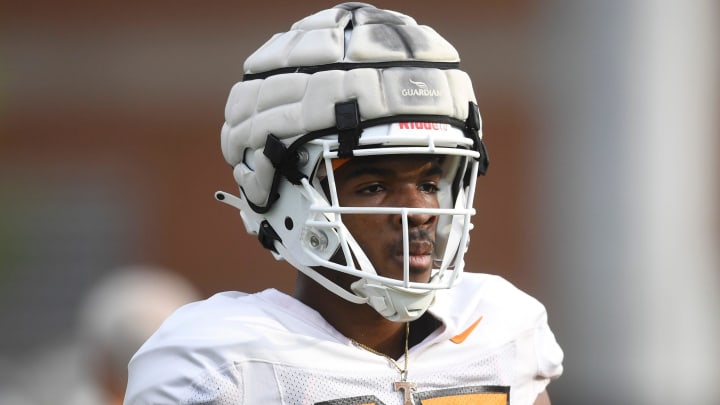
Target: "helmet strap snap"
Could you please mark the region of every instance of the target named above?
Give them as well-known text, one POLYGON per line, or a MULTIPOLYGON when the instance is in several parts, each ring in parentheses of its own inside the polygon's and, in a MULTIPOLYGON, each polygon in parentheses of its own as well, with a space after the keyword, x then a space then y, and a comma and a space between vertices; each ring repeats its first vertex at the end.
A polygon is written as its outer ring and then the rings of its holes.
POLYGON ((353 150, 358 146, 360 137, 362 133, 359 108, 357 100, 346 101, 335 104, 336 125, 338 132, 338 140, 339 144, 337 153, 339 158, 347 158, 353 156, 353 150))

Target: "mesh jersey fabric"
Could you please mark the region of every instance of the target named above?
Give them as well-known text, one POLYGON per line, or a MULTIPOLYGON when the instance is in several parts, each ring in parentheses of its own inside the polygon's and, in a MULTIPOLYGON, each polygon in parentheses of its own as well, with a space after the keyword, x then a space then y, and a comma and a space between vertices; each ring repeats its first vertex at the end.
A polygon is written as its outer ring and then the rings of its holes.
MULTIPOLYGON (((325 321, 318 313, 291 297, 271 288, 252 295, 234 292, 220 293, 206 300, 188 305, 176 311, 140 349, 130 363, 125 405, 192 404, 234 405, 247 404, 356 404, 403 405, 403 394, 393 390, 393 382, 399 381, 399 373, 387 359, 357 347, 325 321)), ((499 276, 467 272, 456 287, 438 294, 436 304, 428 311, 442 322, 442 326, 424 340, 410 349, 408 380, 417 384, 416 398, 433 398, 472 394, 474 398, 496 391, 510 397, 506 402, 513 405, 530 404, 549 382, 561 374, 563 354, 548 325, 543 305, 499 276), (479 318, 479 323, 460 344, 450 340, 473 326, 479 318)))

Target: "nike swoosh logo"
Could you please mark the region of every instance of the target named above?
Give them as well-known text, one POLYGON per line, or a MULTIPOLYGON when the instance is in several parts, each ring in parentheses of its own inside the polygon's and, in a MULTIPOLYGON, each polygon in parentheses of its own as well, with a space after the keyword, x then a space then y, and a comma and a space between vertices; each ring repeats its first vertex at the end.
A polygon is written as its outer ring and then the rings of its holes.
POLYGON ((479 318, 463 332, 455 336, 450 339, 453 343, 459 344, 463 343, 466 339, 472 332, 477 326, 483 318, 482 316, 479 318))

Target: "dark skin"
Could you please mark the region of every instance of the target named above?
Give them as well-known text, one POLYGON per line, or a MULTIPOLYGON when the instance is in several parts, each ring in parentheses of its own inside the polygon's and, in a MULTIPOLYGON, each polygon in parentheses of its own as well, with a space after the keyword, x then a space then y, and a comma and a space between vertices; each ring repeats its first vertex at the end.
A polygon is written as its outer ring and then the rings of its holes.
MULTIPOLYGON (((415 207, 438 208, 437 185, 440 179, 441 171, 436 159, 424 156, 404 156, 395 158, 354 158, 335 171, 339 202, 343 206, 415 207)), ((295 286, 295 297, 316 310, 342 334, 393 358, 400 358, 404 353, 405 324, 387 320, 368 305, 358 305, 342 299, 300 273, 295 286)), ((403 264, 402 257, 402 220, 400 215, 380 214, 367 215, 355 214, 343 214, 344 223, 362 247, 380 275, 402 279, 403 264)), ((410 272, 412 281, 428 281, 432 270, 432 253, 437 217, 429 215, 410 215, 408 219, 411 236, 411 261, 410 272)), ((356 278, 332 271, 326 271, 322 273, 347 289, 356 278)), ((413 333, 429 334, 433 330, 425 331, 414 329, 413 333)))
MULTIPOLYGON (((415 208, 439 208, 437 196, 438 186, 442 174, 437 158, 421 155, 407 156, 353 158, 334 172, 340 206, 408 207, 415 208)), ((401 358, 405 351, 405 323, 389 321, 368 305, 359 305, 342 299, 303 274, 298 272, 294 294, 296 298, 317 311, 342 334, 360 343, 395 359, 401 358)), ((403 279, 402 234, 402 217, 397 214, 342 214, 343 222, 354 236, 380 275, 398 279, 403 279)), ((438 217, 432 215, 418 214, 408 216, 410 239, 410 281, 427 282, 432 270, 432 254, 438 217)), ((411 324, 411 342, 418 342, 430 334, 438 325, 428 313, 411 324)), ((339 272, 319 269, 321 273, 333 281, 349 290, 356 278, 339 272)), ((536 400, 534 404, 545 405, 550 403, 547 393, 543 391, 536 400)))

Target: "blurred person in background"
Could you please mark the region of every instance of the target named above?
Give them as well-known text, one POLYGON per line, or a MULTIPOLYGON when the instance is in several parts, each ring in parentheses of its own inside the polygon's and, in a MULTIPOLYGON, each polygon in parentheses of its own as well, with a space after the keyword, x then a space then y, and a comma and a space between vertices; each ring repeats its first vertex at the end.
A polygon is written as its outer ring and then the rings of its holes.
POLYGON ((30 391, 26 385, 23 377, 24 371, 14 362, 0 357, 0 405, 38 405, 31 396, 30 391))
POLYGON ((73 395, 68 404, 77 405, 114 405, 122 403, 127 380, 127 365, 132 355, 172 312, 185 304, 199 299, 199 295, 194 286, 178 274, 159 267, 146 265, 138 265, 119 268, 100 280, 88 293, 84 299, 79 312, 78 337, 81 370, 83 382, 73 395))

